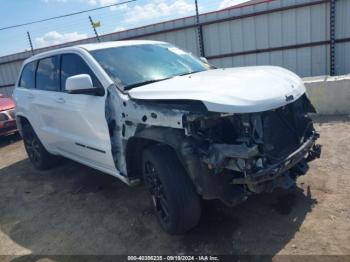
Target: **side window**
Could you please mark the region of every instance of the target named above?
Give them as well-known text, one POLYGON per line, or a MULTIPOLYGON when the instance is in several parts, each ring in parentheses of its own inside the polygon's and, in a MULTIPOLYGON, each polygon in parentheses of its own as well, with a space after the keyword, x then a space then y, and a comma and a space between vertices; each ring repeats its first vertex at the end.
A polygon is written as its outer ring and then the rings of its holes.
POLYGON ((36 88, 40 90, 55 91, 59 91, 58 80, 57 59, 56 55, 55 57, 51 57, 43 59, 38 62, 38 65, 36 75, 36 88))
POLYGON ((75 54, 66 54, 61 56, 61 90, 65 90, 66 79, 69 77, 76 75, 83 74, 87 74, 91 76, 94 88, 95 87, 101 87, 101 85, 94 74, 90 68, 83 59, 79 56, 75 54))
POLYGON ((35 88, 35 76, 36 62, 32 62, 27 64, 26 64, 23 69, 20 79, 20 81, 19 86, 24 88, 31 89, 35 88))

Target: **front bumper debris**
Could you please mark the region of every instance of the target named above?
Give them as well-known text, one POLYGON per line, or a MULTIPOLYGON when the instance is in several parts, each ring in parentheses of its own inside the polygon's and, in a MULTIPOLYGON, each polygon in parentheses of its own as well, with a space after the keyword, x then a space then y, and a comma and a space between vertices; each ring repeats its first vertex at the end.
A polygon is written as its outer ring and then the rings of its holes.
POLYGON ((265 182, 271 181, 291 170, 296 171, 291 175, 298 176, 305 174, 308 169, 307 162, 314 160, 315 158, 319 158, 321 154, 321 146, 314 143, 319 137, 318 133, 314 132, 312 136, 294 152, 281 161, 257 172, 255 173, 247 174, 242 178, 232 178, 232 184, 243 184, 247 185, 249 189, 254 189, 256 192, 256 186, 265 182))

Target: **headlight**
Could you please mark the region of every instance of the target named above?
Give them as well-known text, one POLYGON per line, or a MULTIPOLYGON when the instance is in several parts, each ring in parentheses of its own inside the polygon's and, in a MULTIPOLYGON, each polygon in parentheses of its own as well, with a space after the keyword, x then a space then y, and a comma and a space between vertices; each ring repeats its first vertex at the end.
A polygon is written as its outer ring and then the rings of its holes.
POLYGON ((0 121, 7 121, 8 120, 8 116, 4 113, 0 113, 0 121))
POLYGON ((15 119, 15 109, 10 109, 9 112, 10 117, 13 119, 15 119))

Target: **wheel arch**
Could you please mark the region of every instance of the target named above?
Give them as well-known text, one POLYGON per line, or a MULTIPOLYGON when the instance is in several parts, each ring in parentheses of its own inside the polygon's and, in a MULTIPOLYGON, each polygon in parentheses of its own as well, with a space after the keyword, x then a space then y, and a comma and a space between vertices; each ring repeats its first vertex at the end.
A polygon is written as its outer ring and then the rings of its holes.
POLYGON ((179 157, 179 146, 182 142, 183 138, 180 131, 172 128, 158 127, 151 127, 143 129, 127 140, 126 147, 126 152, 125 156, 128 176, 133 177, 138 177, 142 176, 142 158, 143 150, 148 147, 157 144, 161 144, 165 145, 171 149, 178 157, 181 162, 181 157, 179 157))
POLYGON ((44 148, 52 154, 56 154, 56 153, 49 151, 46 144, 45 144, 43 140, 40 136, 40 135, 37 131, 35 127, 31 122, 28 117, 24 114, 20 113, 17 113, 16 116, 16 121, 17 127, 22 138, 23 138, 23 125, 28 124, 29 124, 34 131, 36 135, 42 144, 44 148))
POLYGON ((18 130, 22 137, 23 137, 23 133, 22 128, 23 130, 23 125, 27 123, 28 124, 32 126, 33 127, 30 122, 28 118, 28 117, 21 113, 17 113, 16 116, 16 122, 18 130))
POLYGON ((135 136, 131 139, 143 139, 144 146, 140 148, 128 147, 134 143, 135 146, 139 140, 133 140, 129 139, 131 143, 127 145, 127 152, 136 152, 137 156, 135 159, 135 154, 131 157, 127 154, 126 163, 127 161, 128 174, 131 174, 140 176, 142 173, 142 151, 148 146, 156 144, 164 144, 172 149, 194 184, 198 194, 207 199, 213 199, 217 198, 217 192, 221 192, 220 184, 215 180, 220 180, 221 178, 217 176, 210 176, 208 167, 201 161, 198 150, 197 145, 193 140, 193 138, 186 136, 183 129, 179 129, 164 127, 148 127, 140 130, 140 132, 136 132, 135 136))

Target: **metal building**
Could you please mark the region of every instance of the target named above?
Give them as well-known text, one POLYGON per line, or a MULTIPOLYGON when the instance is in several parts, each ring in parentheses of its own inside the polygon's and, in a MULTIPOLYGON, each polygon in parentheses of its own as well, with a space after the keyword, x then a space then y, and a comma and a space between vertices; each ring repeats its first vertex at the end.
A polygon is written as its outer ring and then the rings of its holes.
MULTIPOLYGON (((201 46, 204 54, 215 66, 224 67, 258 65, 276 65, 285 67, 295 72, 302 77, 321 75, 337 75, 350 73, 350 0, 253 0, 242 5, 235 6, 225 9, 200 15, 198 24, 194 16, 173 20, 124 31, 100 36, 101 41, 107 41, 133 39, 149 39, 165 41, 175 44, 199 56, 201 46), (198 31, 201 32, 203 41, 199 42, 198 31)), ((0 92, 11 95, 22 61, 30 56, 31 52, 22 52, 16 54, 0 57, 0 92)), ((37 53, 56 48, 77 44, 95 42, 95 38, 86 39, 35 50, 37 53)))

